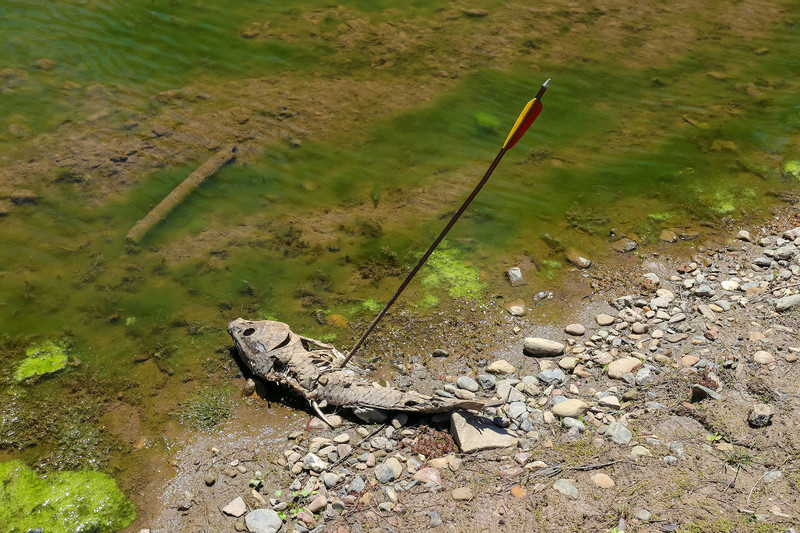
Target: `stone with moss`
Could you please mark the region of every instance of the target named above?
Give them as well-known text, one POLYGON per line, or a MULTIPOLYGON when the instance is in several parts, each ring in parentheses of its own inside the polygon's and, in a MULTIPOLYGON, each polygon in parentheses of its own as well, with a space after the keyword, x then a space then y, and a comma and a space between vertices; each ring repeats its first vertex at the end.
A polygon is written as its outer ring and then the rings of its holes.
POLYGON ((136 517, 134 506, 119 489, 111 476, 97 471, 57 472, 41 478, 23 463, 15 460, 0 463, 0 522, 8 533, 22 533, 39 528, 55 533, 90 532, 109 532, 118 531, 129 525, 136 517))
POLYGON ((14 374, 14 380, 20 382, 35 376, 39 376, 56 372, 62 369, 66 366, 68 360, 65 346, 60 343, 48 340, 41 343, 30 346, 26 351, 26 358, 22 361, 14 374))

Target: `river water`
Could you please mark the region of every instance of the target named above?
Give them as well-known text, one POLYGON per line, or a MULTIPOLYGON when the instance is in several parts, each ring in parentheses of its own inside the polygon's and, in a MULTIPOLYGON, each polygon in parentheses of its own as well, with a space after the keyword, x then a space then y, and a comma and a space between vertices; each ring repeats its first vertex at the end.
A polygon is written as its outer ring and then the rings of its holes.
MULTIPOLYGON (((188 430, 177 422, 180 403, 207 386, 237 376, 224 326, 236 316, 287 321, 297 331, 346 346, 361 332, 354 328, 374 314, 489 165, 519 111, 547 77, 553 80, 537 123, 502 162, 495 175, 403 298, 420 315, 446 308, 454 298, 480 298, 505 291, 504 269, 523 264, 528 285, 520 294, 531 304, 535 293, 554 289, 568 265, 562 247, 574 247, 598 264, 620 261, 611 244, 625 235, 646 251, 666 228, 685 235, 761 220, 784 193, 796 189, 800 154, 800 15, 798 2, 690 2, 652 8, 624 2, 474 4, 463 10, 445 2, 315 2, 115 0, 5 0, 0 7, 0 193, 36 196, 35 202, 0 200, 8 215, 0 219, 0 323, 3 429, 0 458, 20 459, 46 470, 101 466, 123 480, 140 475, 128 457, 140 443, 181 438, 188 430), (247 147, 240 159, 211 178, 136 247, 123 239, 133 224, 218 147, 232 141, 247 147), (71 365, 33 382, 14 379, 28 348, 48 339, 65 345, 71 365), (58 451, 73 446, 64 419, 75 421, 73 436, 86 446, 83 460, 58 451), (74 410, 49 405, 52 397, 93 406, 75 420, 74 410), (137 421, 135 427, 107 415, 121 405, 137 421)), ((168 453, 160 444, 151 450, 156 458, 168 453)))

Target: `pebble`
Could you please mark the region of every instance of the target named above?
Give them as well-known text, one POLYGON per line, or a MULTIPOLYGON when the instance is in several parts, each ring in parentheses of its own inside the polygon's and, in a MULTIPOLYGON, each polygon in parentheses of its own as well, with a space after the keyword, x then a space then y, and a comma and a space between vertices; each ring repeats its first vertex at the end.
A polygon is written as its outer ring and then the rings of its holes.
POLYGON ((452 498, 457 501, 462 501, 471 500, 474 496, 471 488, 467 487, 461 487, 453 490, 451 494, 452 498))
POLYGON ((629 443, 632 439, 632 434, 630 430, 620 423, 616 422, 610 424, 606 430, 605 436, 617 444, 624 445, 629 443))
POLYGON ((598 404, 603 407, 607 407, 616 409, 620 409, 620 403, 619 399, 612 395, 608 395, 599 399, 598 404))
POLYGON ((494 389, 496 385, 496 379, 493 375, 487 374, 477 374, 476 380, 480 386, 484 391, 490 391, 494 389))
POLYGON ((553 483, 553 489, 565 496, 573 498, 579 498, 579 492, 577 488, 567 479, 562 478, 553 483))
POLYGON ((565 346, 558 342, 547 339, 535 337, 529 337, 524 339, 524 349, 529 355, 540 356, 553 356, 562 354, 564 352, 565 346))
POLYGON ((800 294, 793 294, 795 295, 786 296, 775 301, 775 305, 776 311, 781 312, 785 311, 799 304, 800 304, 800 294))
POLYGON ((574 357, 565 357, 560 360, 558 364, 561 369, 565 370, 570 371, 574 369, 579 363, 579 359, 574 357))
POLYGON ((479 384, 473 379, 466 376, 462 376, 457 379, 456 384, 459 388, 472 392, 479 392, 480 388, 479 384))
POLYGON ((586 332, 586 327, 579 323, 574 323, 566 326, 564 330, 567 334, 575 336, 583 336, 586 332))
POLYGON ((652 513, 650 511, 643 509, 639 509, 634 513, 634 517, 639 520, 647 522, 648 520, 649 522, 652 517, 652 513))
POLYGON ((216 481, 216 477, 210 474, 205 476, 204 481, 205 485, 210 487, 214 485, 216 481))
POLYGON ((581 416, 588 410, 589 406, 583 401, 579 399, 567 399, 553 406, 552 413, 557 416, 575 418, 581 416))
POLYGON ((641 366, 642 364, 641 360, 635 357, 628 356, 611 362, 607 368, 607 373, 610 378, 619 379, 624 375, 629 373, 641 366))
POLYGON ((752 428, 758 428, 764 427, 770 424, 773 414, 773 410, 771 406, 766 404, 756 404, 751 409, 748 415, 748 422, 752 428))
POLYGON ((608 489, 612 488, 616 485, 612 478, 606 474, 601 472, 590 476, 590 478, 595 485, 599 487, 604 489, 608 489))
POLYGON ((585 424, 579 420, 575 418, 569 417, 565 417, 562 422, 565 427, 570 428, 574 428, 581 432, 585 432, 586 428, 585 424))
POLYGON ((659 239, 662 241, 669 243, 673 243, 677 242, 677 235, 673 231, 665 229, 660 232, 659 239))
POLYGON ((237 497, 222 509, 222 512, 233 517, 237 518, 243 515, 247 512, 247 506, 244 501, 241 497, 237 497))
POLYGON ((774 470, 765 474, 762 479, 764 483, 771 483, 780 480, 783 476, 782 471, 778 470, 774 470))
POLYGON ((497 374, 510 374, 515 372, 516 368, 512 365, 506 361, 501 359, 493 362, 486 366, 486 372, 497 374))
POLYGON ((429 527, 434 528, 440 526, 443 522, 439 512, 434 510, 430 512, 429 519, 429 527))
POLYGON ((598 325, 603 327, 612 325, 616 320, 613 316, 606 314, 600 314, 595 317, 595 319, 598 325))
POLYGON ((506 274, 512 286, 522 285, 524 282, 521 270, 517 267, 513 267, 507 270, 506 274))
POLYGON ((770 364, 776 361, 774 356, 767 352, 762 350, 759 350, 753 354, 753 362, 760 364, 770 364))
POLYGON ((538 379, 546 383, 551 384, 562 382, 566 381, 566 376, 561 369, 553 369, 541 372, 537 375, 538 379))

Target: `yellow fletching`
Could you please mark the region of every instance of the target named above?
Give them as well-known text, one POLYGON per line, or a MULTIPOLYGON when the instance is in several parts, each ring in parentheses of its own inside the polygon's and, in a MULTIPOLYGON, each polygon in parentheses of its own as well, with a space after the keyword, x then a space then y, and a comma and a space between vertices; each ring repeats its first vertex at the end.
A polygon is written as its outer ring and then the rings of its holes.
POLYGON ((503 148, 508 148, 508 146, 515 134, 522 124, 526 116, 531 109, 536 103, 536 98, 530 100, 520 114, 504 143, 503 148))

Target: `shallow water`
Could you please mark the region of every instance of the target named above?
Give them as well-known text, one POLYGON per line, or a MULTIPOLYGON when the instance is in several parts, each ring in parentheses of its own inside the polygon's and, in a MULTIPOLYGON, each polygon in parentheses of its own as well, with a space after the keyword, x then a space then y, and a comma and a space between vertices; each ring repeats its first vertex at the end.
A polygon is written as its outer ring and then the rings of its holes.
MULTIPOLYGON (((786 162, 800 159, 800 102, 798 98, 800 26, 796 1, 765 23, 741 27, 706 12, 728 4, 708 2, 696 17, 664 12, 665 26, 677 20, 697 33, 689 45, 662 36, 656 18, 626 20, 623 14, 568 10, 548 3, 525 24, 487 4, 488 17, 470 18, 440 2, 346 2, 337 8, 323 2, 282 3, 245 0, 234 5, 213 1, 7 1, 0 5, 3 33, 0 87, 0 143, 8 166, 42 134, 76 126, 89 133, 171 110, 153 95, 169 89, 200 86, 207 96, 182 102, 183 110, 262 106, 224 85, 253 78, 296 80, 301 91, 322 80, 344 79, 430 88, 431 100, 409 94, 403 105, 388 109, 366 97, 353 119, 312 130, 300 147, 279 139, 260 144, 256 156, 222 169, 134 248, 124 245, 126 231, 200 162, 190 159, 139 174, 101 194, 91 193, 91 183, 60 179, 57 163, 45 173, 21 176, 21 182, 41 195, 36 205, 16 206, 0 223, 0 329, 6 347, 2 364, 6 396, 23 406, 62 392, 61 379, 99 379, 96 397, 118 399, 137 406, 143 435, 181 434, 168 414, 189 391, 236 374, 223 326, 236 316, 282 319, 298 330, 345 345, 360 333, 342 325, 372 315, 399 283, 398 275, 420 254, 492 160, 519 110, 547 77, 553 78, 539 120, 507 157, 454 231, 433 268, 423 272, 405 297, 422 312, 470 292, 485 294, 504 291, 503 270, 524 258, 539 266, 526 272, 530 294, 553 287, 568 264, 540 238, 545 232, 600 263, 616 261, 609 235, 635 235, 643 248, 656 241, 661 229, 699 230, 701 221, 721 228, 732 221, 757 222, 781 191, 796 189, 796 181, 782 170, 786 162), (81 363, 34 385, 14 384, 12 376, 27 346, 38 339, 65 339, 81 363), (105 119, 94 120, 91 93, 101 91, 105 119), (621 20, 620 35, 608 34, 608 17, 621 20), (49 71, 32 66, 42 56, 56 61, 49 71), (140 363, 134 358, 155 353, 156 366, 140 363), (258 35, 244 39, 242 32, 255 27, 258 35), (533 24, 547 20, 546 31, 533 24)), ((32 463, 58 443, 45 437, 22 455, 32 463)), ((130 474, 125 444, 110 453, 115 467, 130 474)), ((22 453, 11 443, 3 454, 12 458, 22 453)), ((263 102, 264 114, 273 114, 273 102, 263 102)))

